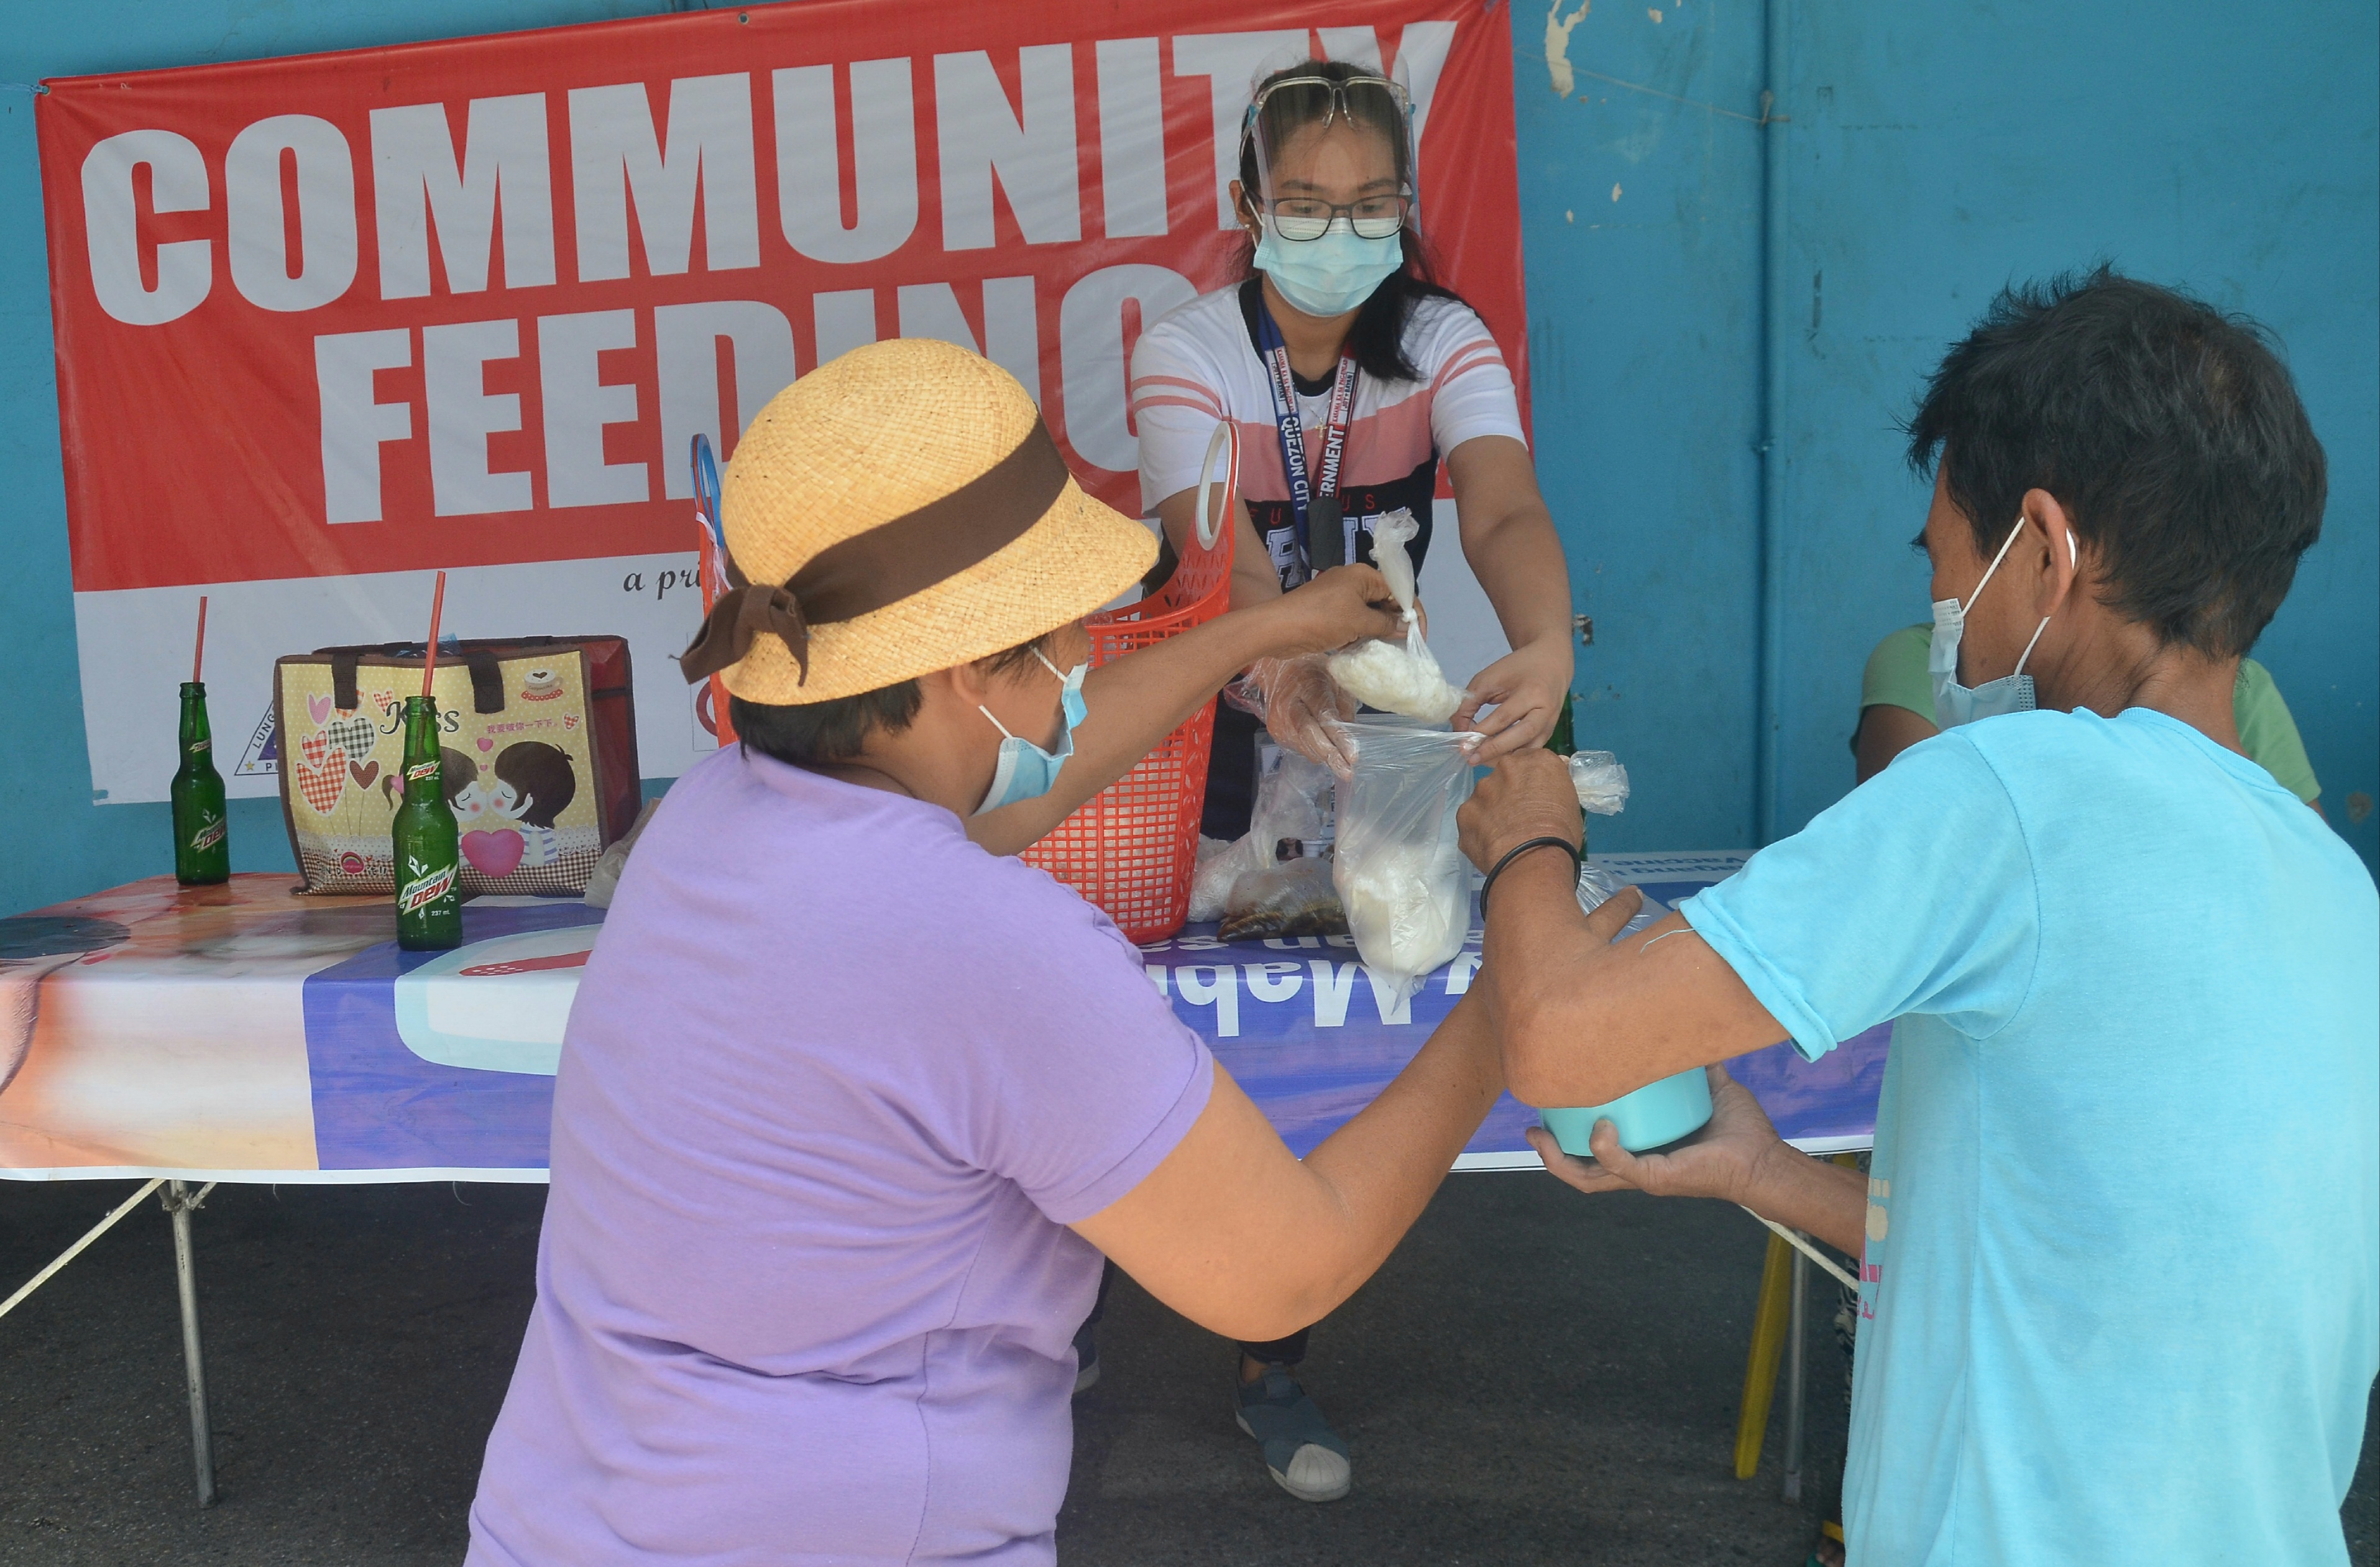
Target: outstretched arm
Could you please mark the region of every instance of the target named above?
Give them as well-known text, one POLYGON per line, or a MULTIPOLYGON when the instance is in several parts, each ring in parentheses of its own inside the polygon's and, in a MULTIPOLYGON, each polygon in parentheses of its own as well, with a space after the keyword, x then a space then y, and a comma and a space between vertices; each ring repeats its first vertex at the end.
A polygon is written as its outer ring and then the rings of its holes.
POLYGON ((1488 737, 1478 755, 1483 764, 1524 747, 1541 746, 1557 721, 1573 673, 1572 609, 1566 562, 1525 445, 1512 437, 1482 435, 1462 443, 1447 457, 1448 475, 1456 498, 1463 552, 1496 612, 1512 652, 1472 676, 1467 699, 1452 717, 1456 728, 1475 727, 1488 737), (1494 709, 1483 721, 1476 715, 1484 705, 1494 709))
MULTIPOLYGON (((1592 1136, 1595 1163, 1566 1156, 1541 1129, 1529 1135, 1550 1171, 1584 1191, 1637 1188, 1658 1195, 1724 1197, 1858 1255, 1864 1221, 1864 1186, 1857 1173, 1806 1157, 1781 1141, 1752 1096, 1715 1063, 1782 1039, 1787 1032, 1679 914, 1618 943, 1607 939, 1642 903, 1629 888, 1587 917, 1579 910, 1569 856, 1540 848, 1509 863, 1486 903, 1483 965, 1472 991, 1487 998, 1511 1089, 1524 1102, 1542 1106, 1603 1104, 1659 1078, 1701 1064, 1708 1067, 1715 1112, 1709 1124, 1684 1144, 1663 1154, 1635 1156, 1621 1148, 1612 1124, 1599 1121, 1592 1136)), ((1579 842, 1579 809, 1563 759, 1540 750, 1509 756, 1481 785, 1460 817, 1465 854, 1487 869, 1514 846, 1544 835, 1579 842)))
MULTIPOLYGON (((1523 1102, 1541 1106, 1599 1104, 1667 1075, 1775 1043, 1788 1033, 1678 914, 1617 943, 1597 939, 1576 900, 1572 864, 1566 855, 1542 848, 1515 858, 1496 881, 1485 907, 1483 966, 1475 986, 1487 991, 1512 1090, 1523 1102)), ((1504 758, 1460 812, 1463 851, 1481 869, 1492 869, 1510 848, 1542 835, 1581 842, 1580 812, 1563 758, 1537 748, 1504 758)))
POLYGON ((1275 1340, 1321 1318, 1370 1277, 1412 1224, 1503 1088, 1493 1039, 1476 990, 1464 998, 1381 1095, 1301 1162, 1219 1063, 1208 1105, 1177 1148, 1128 1195, 1074 1227, 1161 1301, 1209 1330, 1247 1341, 1275 1340))
POLYGON ((1234 611, 1088 673, 1083 688, 1088 716, 1075 732, 1075 748, 1049 794, 966 819, 970 839, 993 854, 1015 854, 1039 840, 1086 801, 1130 771, 1166 735, 1214 697, 1222 685, 1257 658, 1332 649, 1364 637, 1392 634, 1398 622, 1386 582, 1367 565, 1330 571, 1296 590, 1243 611, 1234 611))

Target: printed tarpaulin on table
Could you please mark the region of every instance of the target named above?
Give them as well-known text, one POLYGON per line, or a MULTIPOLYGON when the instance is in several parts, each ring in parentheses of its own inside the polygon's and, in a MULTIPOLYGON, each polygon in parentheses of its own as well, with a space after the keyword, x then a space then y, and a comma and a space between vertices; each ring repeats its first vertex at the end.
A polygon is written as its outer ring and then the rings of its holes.
MULTIPOLYGON (((162 877, 0 923, 0 1175, 34 1178, 165 1173, 255 1180, 543 1179, 553 1076, 578 976, 601 929, 601 914, 572 899, 478 899, 464 908, 466 945, 450 953, 400 953, 385 899, 294 898, 294 877, 237 876, 225 888, 182 889, 162 877)), ((1477 968, 1478 936, 1399 1006, 1340 937, 1226 943, 1196 927, 1143 952, 1148 975, 1302 1157, 1378 1093, 1466 990, 1477 968)), ((1874 1029, 1811 1065, 1783 1044, 1731 1063, 1787 1136, 1816 1148, 1865 1146, 1873 1124, 1888 1030, 1874 1029)), ((1742 856, 1642 856, 1605 861, 1670 905, 1731 872, 1742 856)), ((1522 1135, 1535 1114, 1506 1098, 1469 1145, 1463 1164, 1478 1169, 1536 1162, 1522 1135)))
POLYGON ((1243 114, 1259 72, 1317 55, 1386 69, 1412 93, 1424 227, 1444 279, 1476 307, 1528 396, 1509 17, 1475 0, 1022 1, 959 7, 916 0, 809 0, 321 55, 52 80, 33 102, 42 166, 79 664, 93 787, 105 801, 161 800, 176 765, 173 668, 202 590, 212 595, 208 672, 232 796, 272 794, 269 665, 279 653, 419 637, 434 567, 454 567, 444 625, 465 638, 603 629, 631 639, 640 757, 650 776, 674 776, 716 741, 673 663, 700 620, 688 447, 698 431, 726 458, 741 428, 797 373, 882 336, 941 337, 988 355, 1031 391, 1076 474, 1101 499, 1139 516, 1128 355, 1146 322, 1241 275, 1248 250, 1229 200, 1243 114))
MULTIPOLYGON (((1360 963, 1351 937, 1299 937, 1225 944, 1209 926, 1193 926, 1172 941, 1144 948, 1149 977, 1172 998, 1176 1014, 1208 1040, 1217 1056, 1301 1159, 1378 1094, 1467 990, 1480 963, 1481 932, 1475 927, 1461 954, 1403 999, 1360 963)), ((1727 1067, 1758 1097, 1782 1136, 1815 1152, 1869 1146, 1891 1026, 1886 1023, 1855 1037, 1813 1064, 1784 1042, 1734 1059, 1727 1067)), ((1594 856, 1666 909, 1741 868, 1743 855, 1594 856)), ((1507 1095, 1500 1099, 1463 1153, 1470 1168, 1538 1163, 1524 1135, 1537 1114, 1507 1095)))

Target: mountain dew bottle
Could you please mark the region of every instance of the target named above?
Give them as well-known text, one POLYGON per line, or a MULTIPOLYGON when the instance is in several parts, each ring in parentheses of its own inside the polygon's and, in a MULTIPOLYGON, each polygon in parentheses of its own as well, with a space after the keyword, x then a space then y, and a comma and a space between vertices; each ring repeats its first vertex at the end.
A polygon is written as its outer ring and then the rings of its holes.
POLYGON ((398 944, 405 950, 448 950, 461 945, 458 826, 443 793, 438 721, 431 698, 415 696, 405 702, 405 740, 403 755, 403 799, 391 823, 398 944))
POLYGON ((1573 719, 1574 694, 1565 691, 1556 722, 1545 744, 1546 747, 1560 755, 1570 756, 1575 752, 1573 719))
POLYGON ((186 886, 221 884, 230 875, 225 784, 212 759, 211 733, 203 683, 182 683, 179 730, 180 766, 169 787, 176 881, 186 886))

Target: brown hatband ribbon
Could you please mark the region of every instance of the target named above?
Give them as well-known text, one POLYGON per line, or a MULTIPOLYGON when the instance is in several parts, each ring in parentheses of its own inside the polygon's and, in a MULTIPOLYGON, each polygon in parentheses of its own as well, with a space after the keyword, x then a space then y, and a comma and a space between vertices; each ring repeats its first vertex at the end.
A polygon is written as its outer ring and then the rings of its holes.
POLYGON ((1072 476, 1045 425, 1038 419, 1019 444, 989 470, 945 496, 820 551, 782 585, 751 585, 730 558, 724 565, 731 589, 719 597, 680 662, 686 681, 693 684, 744 659, 757 634, 774 634, 788 647, 806 684, 810 627, 857 618, 929 589, 987 558, 1026 532, 1056 503, 1072 476))

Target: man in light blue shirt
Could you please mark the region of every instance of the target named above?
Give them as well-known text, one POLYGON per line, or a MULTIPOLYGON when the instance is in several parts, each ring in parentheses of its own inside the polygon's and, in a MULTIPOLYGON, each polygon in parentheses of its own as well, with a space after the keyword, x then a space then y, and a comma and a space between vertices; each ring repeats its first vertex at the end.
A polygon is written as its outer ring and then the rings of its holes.
POLYGON ((1578 816, 1558 758, 1508 758, 1464 812, 1465 849, 1491 878, 1483 974, 1513 1092, 1535 1105, 1591 1104, 1787 1035, 1812 1059, 1880 1020, 1897 1018, 1868 1179, 1782 1145, 1751 1097, 1713 1064, 1711 1125, 1670 1151, 1633 1155, 1601 1124, 1591 1163, 1538 1142, 1550 1169, 1578 1187, 1728 1197, 1862 1257, 1861 1317, 1844 1514, 1851 1567, 2345 1563, 2338 1509, 2352 1476, 2380 1347, 2380 900, 2364 868, 2316 816, 2241 752, 2230 700, 2239 662, 2278 605, 2323 512, 2324 461, 2287 375, 2253 329, 2177 295, 2106 273, 2007 295, 1937 371, 1912 427, 1912 457, 1939 470, 1924 539, 1935 570, 1937 705, 1945 731, 1649 931, 1610 943, 1633 898, 1583 917, 1570 881, 1578 816))

